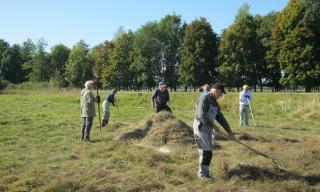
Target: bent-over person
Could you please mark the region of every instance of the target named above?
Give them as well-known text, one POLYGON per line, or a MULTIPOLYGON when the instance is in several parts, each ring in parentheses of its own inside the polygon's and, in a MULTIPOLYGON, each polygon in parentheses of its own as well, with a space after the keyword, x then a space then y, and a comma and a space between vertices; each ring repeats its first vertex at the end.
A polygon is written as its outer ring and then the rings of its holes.
POLYGON ((169 106, 170 99, 168 91, 166 88, 166 84, 164 82, 160 82, 159 84, 159 88, 156 89, 153 93, 152 98, 151 96, 153 108, 155 111, 157 113, 164 110, 169 112, 172 113, 172 112, 169 106))
POLYGON ((117 92, 117 89, 113 89, 106 98, 102 104, 103 112, 103 118, 101 123, 103 127, 107 125, 109 123, 110 113, 110 104, 113 104, 111 105, 116 106, 115 101, 115 99, 116 101, 115 96, 117 92))

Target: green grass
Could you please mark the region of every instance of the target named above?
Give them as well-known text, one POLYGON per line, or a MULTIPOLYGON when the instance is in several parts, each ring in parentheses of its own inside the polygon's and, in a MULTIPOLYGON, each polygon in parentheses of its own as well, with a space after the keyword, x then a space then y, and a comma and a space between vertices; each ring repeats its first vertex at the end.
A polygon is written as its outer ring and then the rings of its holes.
MULTIPOLYGON (((91 136, 97 143, 84 143, 79 140, 81 121, 79 110, 79 90, 61 91, 50 89, 50 91, 37 90, 29 91, 12 90, 0 93, 0 191, 182 191, 320 191, 320 130, 319 126, 320 120, 320 94, 268 93, 256 93, 252 104, 258 128, 238 128, 238 93, 230 93, 224 96, 220 101, 223 112, 237 136, 250 135, 243 142, 258 150, 275 155, 285 163, 288 171, 282 172, 275 169, 271 161, 256 155, 243 147, 233 142, 220 140, 216 142, 218 147, 214 152, 211 168, 214 179, 207 181, 199 180, 196 175, 198 155, 195 145, 188 145, 184 146, 174 145, 166 146, 171 149, 171 153, 160 153, 157 147, 149 146, 139 141, 120 141, 115 139, 125 133, 133 130, 144 120, 145 116, 151 112, 150 93, 120 92, 118 96, 119 108, 119 115, 116 108, 112 107, 111 122, 107 127, 102 129, 102 137, 100 137, 97 118, 95 118, 91 136)), ((193 93, 171 92, 171 104, 174 115, 191 126, 193 119, 195 102, 199 93, 193 93)), ((107 93, 102 91, 103 100, 107 93)))

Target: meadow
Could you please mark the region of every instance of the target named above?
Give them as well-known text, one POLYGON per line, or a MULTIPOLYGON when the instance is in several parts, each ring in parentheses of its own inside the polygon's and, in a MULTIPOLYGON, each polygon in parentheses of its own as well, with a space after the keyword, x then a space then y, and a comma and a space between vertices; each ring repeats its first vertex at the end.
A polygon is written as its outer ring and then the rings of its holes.
MULTIPOLYGON (((254 127, 251 120, 251 126, 239 128, 238 118, 238 93, 229 93, 219 100, 224 114, 236 136, 242 142, 258 150, 275 156, 285 164, 287 170, 278 170, 270 160, 257 155, 235 142, 222 139, 216 141, 212 162, 210 167, 214 179, 208 180, 201 180, 197 178, 198 154, 195 144, 182 145, 174 144, 166 144, 162 146, 153 146, 141 140, 118 140, 120 136, 137 128, 144 123, 148 115, 152 113, 150 100, 151 92, 119 92, 117 98, 119 109, 112 107, 110 123, 107 127, 102 128, 101 136, 98 125, 98 117, 95 118, 91 136, 94 142, 83 142, 79 139, 81 123, 79 104, 79 96, 80 90, 28 90, 11 89, 0 92, 0 192, 9 191, 84 191, 88 192, 105 191, 287 191, 320 191, 320 94, 290 93, 255 93, 252 105, 256 121, 258 127, 254 127), (169 149, 165 151, 158 150, 161 148, 169 149)), ((194 108, 199 92, 170 92, 171 100, 171 106, 174 116, 192 127, 194 108)), ((101 91, 100 96, 104 99, 108 91, 101 91)))

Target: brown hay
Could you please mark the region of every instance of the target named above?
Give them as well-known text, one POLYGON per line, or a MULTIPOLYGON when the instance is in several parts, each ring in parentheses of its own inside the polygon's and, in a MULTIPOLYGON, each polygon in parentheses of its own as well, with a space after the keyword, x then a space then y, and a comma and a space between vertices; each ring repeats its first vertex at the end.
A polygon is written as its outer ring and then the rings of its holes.
POLYGON ((131 132, 126 133, 119 138, 123 140, 134 139, 142 139, 148 143, 159 146, 159 145, 170 144, 192 144, 194 143, 192 130, 187 124, 173 116, 170 112, 160 112, 160 113, 148 115, 140 125, 138 128, 131 132))

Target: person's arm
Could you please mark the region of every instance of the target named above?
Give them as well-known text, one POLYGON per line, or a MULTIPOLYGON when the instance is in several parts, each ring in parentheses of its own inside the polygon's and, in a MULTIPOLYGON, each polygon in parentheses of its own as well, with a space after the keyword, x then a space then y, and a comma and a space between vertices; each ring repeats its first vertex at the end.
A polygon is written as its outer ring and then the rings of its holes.
POLYGON ((96 99, 91 91, 88 91, 86 94, 85 92, 86 96, 87 103, 92 103, 97 102, 97 99, 96 99))
POLYGON ((209 110, 211 104, 210 99, 210 97, 211 96, 207 95, 202 96, 205 98, 201 98, 200 105, 201 108, 199 109, 200 111, 200 123, 204 124, 210 127, 213 127, 214 126, 213 122, 209 119, 208 120, 207 114, 209 110))
POLYGON ((217 133, 221 133, 221 131, 219 127, 214 124, 213 126, 213 130, 217 133))
POLYGON ((153 93, 151 97, 152 103, 152 108, 154 108, 155 103, 154 99, 155 100, 157 93, 157 88, 153 93))
POLYGON ((110 97, 111 97, 110 100, 110 101, 114 107, 115 105, 115 98, 113 92, 110 97))
POLYGON ((228 134, 229 135, 229 139, 234 140, 236 139, 229 125, 229 124, 222 113, 221 112, 219 108, 217 115, 216 114, 216 118, 217 122, 223 127, 228 134))
POLYGON ((239 98, 240 102, 241 103, 245 103, 247 99, 246 97, 245 99, 244 92, 240 92, 239 98))

